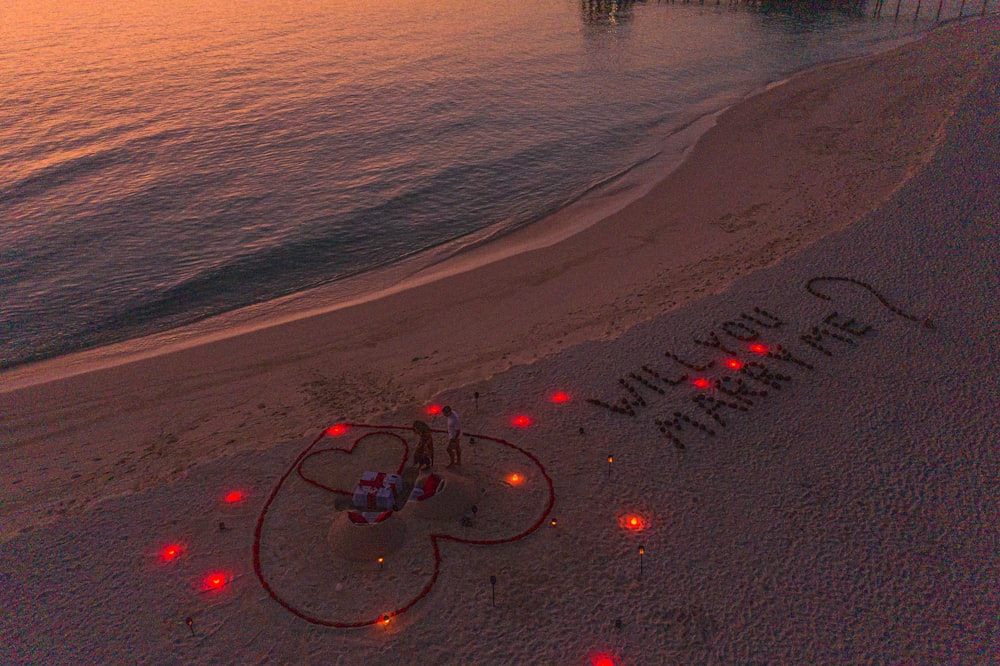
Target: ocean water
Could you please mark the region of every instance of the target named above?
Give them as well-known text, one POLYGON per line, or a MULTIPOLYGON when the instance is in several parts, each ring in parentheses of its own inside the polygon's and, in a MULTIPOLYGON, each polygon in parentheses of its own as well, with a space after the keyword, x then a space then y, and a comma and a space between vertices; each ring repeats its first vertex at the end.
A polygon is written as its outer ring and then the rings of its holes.
POLYGON ((914 2, 904 2, 900 20, 871 18, 873 5, 789 3, 745 6, 592 0, 384 0, 358 4, 329 0, 123 1, 5 0, 0 11, 0 367, 5 368, 167 329, 368 272, 442 248, 457 252, 465 240, 499 234, 535 221, 600 188, 656 154, 676 130, 788 74, 819 63, 878 50, 932 27, 934 6, 912 21, 914 2))

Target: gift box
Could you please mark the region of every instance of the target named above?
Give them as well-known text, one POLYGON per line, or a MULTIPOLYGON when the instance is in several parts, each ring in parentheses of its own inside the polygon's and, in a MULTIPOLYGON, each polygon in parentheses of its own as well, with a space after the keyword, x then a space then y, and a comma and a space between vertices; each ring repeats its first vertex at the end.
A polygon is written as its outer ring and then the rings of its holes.
POLYGON ((377 488, 358 484, 354 490, 352 500, 354 505, 360 509, 373 510, 391 510, 395 508, 396 498, 396 494, 393 487, 387 487, 377 488))
POLYGON ((375 494, 376 498, 376 508, 387 511, 387 510, 391 510, 395 507, 396 493, 392 487, 386 487, 377 490, 375 494))
POLYGON ((376 501, 376 493, 377 489, 369 486, 357 485, 354 490, 352 499, 354 506, 363 509, 373 510, 377 508, 376 501))
POLYGON ((390 474, 372 471, 364 471, 359 486, 377 488, 375 489, 390 487, 397 497, 402 493, 403 487, 403 480, 401 476, 397 474, 390 474))

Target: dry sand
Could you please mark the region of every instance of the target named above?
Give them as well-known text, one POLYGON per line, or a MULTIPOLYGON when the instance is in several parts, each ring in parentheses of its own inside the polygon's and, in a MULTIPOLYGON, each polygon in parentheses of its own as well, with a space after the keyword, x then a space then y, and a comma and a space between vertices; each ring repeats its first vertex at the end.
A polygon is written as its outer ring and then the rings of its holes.
MULTIPOLYGON (((945 27, 895 52, 814 69, 728 110, 683 165, 644 198, 564 242, 490 263, 383 299, 155 357, 78 374, 88 357, 62 359, 0 376, 4 481, 0 503, 0 662, 281 663, 582 663, 603 652, 625 663, 990 663, 1000 660, 997 481, 1000 475, 996 334, 998 327, 998 22, 994 18, 945 27), (323 426, 339 420, 407 425, 432 401, 455 405, 467 434, 505 439, 539 460, 483 437, 466 446, 463 472, 482 485, 475 526, 408 517, 403 545, 383 568, 338 557, 328 543, 336 502, 292 472, 296 459, 323 426), (405 606, 423 589, 431 593, 385 625, 340 630, 306 622, 271 598, 253 569, 257 535, 263 574, 275 595, 314 620, 362 619, 405 606), (485 546, 429 538, 432 533, 495 540, 527 531, 544 516, 541 528, 513 543, 485 546), (854 282, 813 282, 832 302, 819 299, 803 287, 817 276, 848 276, 873 286, 895 311, 854 282), (750 343, 779 344, 800 362, 755 356, 750 343), (642 516, 647 528, 635 533, 619 526, 626 512, 642 516), (200 589, 212 570, 229 581, 220 591, 200 589), (185 549, 172 563, 157 558, 169 542, 185 549), (555 507, 549 517, 543 471, 554 481, 555 507), (586 401, 618 404, 624 396, 634 417, 586 401), (699 372, 665 356, 668 350, 692 364, 715 363, 699 372), (234 487, 247 493, 239 504, 221 500, 234 487), (728 357, 749 364, 741 374, 723 365, 728 357), (534 419, 527 429, 510 424, 519 412, 534 419), (567 404, 548 401, 557 388, 570 394, 567 404), (527 475, 519 487, 504 481, 515 470, 527 475), (698 376, 719 384, 702 390, 692 383, 698 376), (498 577, 494 608, 489 576, 498 577)), ((504 242, 522 244, 543 225, 504 242)), ((437 461, 447 459, 438 435, 437 461)))

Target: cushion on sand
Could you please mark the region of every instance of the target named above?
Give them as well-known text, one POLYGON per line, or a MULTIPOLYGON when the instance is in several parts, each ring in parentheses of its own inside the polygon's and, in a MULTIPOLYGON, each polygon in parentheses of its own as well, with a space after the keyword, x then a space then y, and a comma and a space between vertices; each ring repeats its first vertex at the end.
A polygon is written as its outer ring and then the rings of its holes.
POLYGON ((441 484, 441 479, 437 476, 431 473, 425 480, 421 488, 422 494, 416 498, 419 501, 423 501, 433 496, 437 491, 441 484))

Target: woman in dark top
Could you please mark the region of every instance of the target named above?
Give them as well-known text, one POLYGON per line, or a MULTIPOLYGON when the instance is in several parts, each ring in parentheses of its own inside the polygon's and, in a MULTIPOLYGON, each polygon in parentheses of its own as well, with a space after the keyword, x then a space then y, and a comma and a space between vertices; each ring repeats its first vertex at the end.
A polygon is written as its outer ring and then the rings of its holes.
POLYGON ((414 462, 420 470, 425 470, 430 468, 433 464, 434 453, 433 450, 433 436, 430 428, 425 422, 418 420, 414 420, 412 428, 419 438, 414 455, 414 462))

